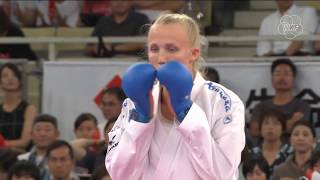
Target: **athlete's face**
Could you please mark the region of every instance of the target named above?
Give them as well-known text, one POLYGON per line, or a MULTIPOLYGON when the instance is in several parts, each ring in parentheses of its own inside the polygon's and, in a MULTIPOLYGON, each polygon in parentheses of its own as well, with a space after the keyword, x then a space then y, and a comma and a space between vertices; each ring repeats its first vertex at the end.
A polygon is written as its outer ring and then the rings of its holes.
POLYGON ((185 27, 181 24, 167 24, 165 25, 159 24, 152 26, 152 27, 149 33, 148 40, 148 55, 150 63, 154 65, 157 69, 161 65, 167 62, 172 60, 176 60, 183 64, 192 72, 194 62, 198 59, 199 55, 199 48, 192 47, 190 40, 185 27))

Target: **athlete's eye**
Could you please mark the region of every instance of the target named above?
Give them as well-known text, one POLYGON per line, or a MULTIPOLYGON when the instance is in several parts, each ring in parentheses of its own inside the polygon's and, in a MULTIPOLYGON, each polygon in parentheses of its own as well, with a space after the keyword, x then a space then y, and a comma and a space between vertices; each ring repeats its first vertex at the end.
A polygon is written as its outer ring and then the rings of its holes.
POLYGON ((159 51, 159 50, 158 46, 154 45, 152 45, 149 47, 149 51, 154 53, 159 51))

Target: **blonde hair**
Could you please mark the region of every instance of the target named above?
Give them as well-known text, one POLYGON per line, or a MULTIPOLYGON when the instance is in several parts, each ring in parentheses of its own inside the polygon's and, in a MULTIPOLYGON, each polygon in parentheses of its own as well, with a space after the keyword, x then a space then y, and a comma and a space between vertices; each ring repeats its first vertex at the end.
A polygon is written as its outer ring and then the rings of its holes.
MULTIPOLYGON (((178 24, 180 24, 184 26, 186 30, 188 36, 190 40, 191 45, 193 48, 197 48, 200 49, 201 47, 201 39, 200 30, 198 24, 190 17, 184 14, 162 14, 164 15, 160 15, 151 26, 150 29, 151 29, 156 25, 178 24)), ((194 71, 198 71, 199 69, 200 63, 204 62, 203 58, 201 56, 201 51, 198 52, 200 52, 200 56, 199 57, 195 62, 193 66, 194 71)))

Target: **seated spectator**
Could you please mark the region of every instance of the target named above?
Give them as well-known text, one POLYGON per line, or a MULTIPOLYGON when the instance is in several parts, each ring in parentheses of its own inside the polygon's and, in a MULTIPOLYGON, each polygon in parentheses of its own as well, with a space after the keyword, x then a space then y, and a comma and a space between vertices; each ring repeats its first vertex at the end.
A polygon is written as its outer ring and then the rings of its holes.
POLYGON ((77 27, 80 23, 80 1, 55 0, 52 0, 48 1, 38 1, 37 4, 38 15, 37 26, 58 26, 77 27))
POLYGON ((48 146, 58 138, 60 133, 59 133, 57 121, 55 117, 48 114, 42 114, 35 118, 32 128, 31 133, 31 138, 34 145, 34 146, 31 151, 24 154, 18 156, 19 161, 20 160, 28 160, 34 164, 40 169, 41 177, 42 180, 49 180, 50 178, 50 174, 48 169, 46 153, 48 146))
POLYGON ((316 149, 314 149, 314 152, 310 159, 310 166, 306 173, 306 177, 310 180, 316 180, 320 179, 320 151, 316 151, 316 149))
POLYGON ((149 20, 153 22, 160 14, 169 13, 178 13, 186 5, 186 1, 185 0, 175 1, 163 1, 155 0, 151 1, 147 0, 133 0, 133 4, 136 10, 148 16, 149 20))
POLYGON ((265 160, 263 156, 249 156, 243 163, 243 167, 242 171, 244 176, 246 180, 268 180, 270 175, 269 170, 268 164, 266 160, 265 160))
POLYGON ((12 148, 25 149, 29 145, 30 141, 30 133, 34 119, 37 113, 36 107, 30 104, 22 98, 22 74, 17 66, 11 63, 6 63, 1 66, 0 71, 0 84, 2 89, 4 93, 4 100, 0 106, 0 133, 5 139, 5 143, 7 147, 12 148))
POLYGON ((110 4, 111 0, 102 0, 96 1, 88 0, 84 0, 82 3, 81 13, 80 14, 81 22, 83 26, 95 26, 101 17, 111 15, 111 8, 110 4))
MULTIPOLYGON (((316 32, 316 28, 318 23, 318 18, 317 13, 315 9, 310 7, 300 7, 294 4, 294 0, 276 0, 278 10, 265 18, 262 22, 259 31, 259 35, 279 35, 278 25, 281 21, 285 15, 295 15, 300 17, 302 29, 297 30, 297 31, 301 30, 305 35, 309 34, 313 34, 316 32)), ((306 55, 314 52, 313 43, 310 41, 258 41, 256 52, 258 56, 283 56, 306 55)), ((293 21, 292 19, 288 19, 289 22, 293 21)))
POLYGON ((99 131, 97 125, 97 120, 96 118, 93 114, 89 113, 81 113, 76 119, 74 125, 74 131, 77 139, 85 138, 86 139, 100 139, 99 131))
POLYGON ((292 150, 289 144, 281 141, 281 137, 282 133, 286 131, 286 120, 284 114, 279 110, 275 109, 271 109, 266 111, 261 114, 261 118, 259 120, 259 127, 261 134, 261 143, 257 146, 251 149, 251 154, 257 156, 263 156, 267 161, 270 174, 272 174, 274 168, 286 160, 287 157, 291 154, 292 150))
POLYGON ((201 71, 203 72, 204 76, 205 79, 210 81, 212 82, 219 83, 220 81, 219 73, 215 68, 208 66, 204 67, 201 71))
POLYGON ((75 158, 77 162, 77 166, 83 168, 83 170, 90 174, 94 173, 93 172, 99 165, 104 164, 105 155, 107 148, 108 142, 108 134, 113 126, 116 120, 117 119, 110 119, 104 128, 104 137, 105 139, 98 140, 88 139, 77 139, 71 142, 71 144, 74 150, 75 158), (93 147, 91 146, 95 146, 97 150, 95 151, 90 150, 89 147, 93 147))
POLYGON ((17 162, 17 157, 19 153, 20 152, 10 149, 0 149, 0 178, 1 180, 5 180, 8 179, 8 176, 10 168, 11 167, 17 162))
POLYGON ((73 149, 69 143, 63 140, 57 140, 52 143, 51 143, 47 149, 46 155, 48 158, 48 166, 53 180, 65 180, 78 179, 78 177, 72 173, 74 165, 75 162, 73 149))
POLYGON ((310 165, 310 160, 315 142, 316 138, 315 130, 313 126, 309 122, 304 120, 300 120, 295 123, 292 128, 292 132, 290 137, 290 141, 294 151, 293 155, 289 156, 286 161, 278 166, 274 171, 273 176, 273 180, 278 180, 284 178, 292 178, 292 180, 297 179, 305 175, 307 170, 310 165))
POLYGON ((43 180, 40 175, 40 171, 36 165, 29 161, 23 160, 24 161, 19 161, 12 166, 9 171, 8 180, 43 180))
MULTIPOLYGON (((104 88, 102 95, 102 100, 100 105, 100 109, 102 113, 104 118, 104 122, 100 123, 99 123, 98 127, 101 135, 104 135, 105 133, 104 128, 109 120, 112 119, 117 119, 121 112, 123 101, 127 98, 122 88, 118 87, 113 87, 105 89, 104 88)), ((103 138, 103 136, 100 137, 103 138)))
POLYGON ((302 100, 298 99, 294 96, 294 90, 297 71, 296 67, 291 60, 287 59, 278 59, 273 62, 271 66, 272 84, 275 91, 275 95, 272 99, 263 101, 255 106, 253 110, 251 121, 256 121, 260 116, 263 111, 264 110, 273 108, 281 110, 285 114, 286 120, 286 133, 289 133, 293 124, 297 121, 302 119, 309 120, 310 116, 310 107, 308 103, 302 100))
POLYGON ((1 3, 0 5, 5 8, 6 13, 12 22, 14 24, 18 26, 30 27, 34 27, 36 24, 37 11, 36 6, 36 1, 26 1, 12 0, 10 1, 2 1, 2 5, 1 3))
MULTIPOLYGON (((29 45, 30 44, 0 44, 0 59, 24 59, 32 60, 34 61, 39 59, 31 49, 29 45)), ((24 37, 24 35, 20 28, 16 26, 11 23, 9 18, 0 5, 0 37, 24 37)))
MULTIPOLYGON (((95 27, 92 36, 104 37, 106 36, 110 37, 121 36, 137 36, 143 34, 143 26, 149 23, 148 19, 145 15, 136 12, 132 10, 132 3, 129 1, 121 1, 117 0, 115 1, 111 1, 112 15, 101 18, 95 27)), ((138 53, 142 51, 144 47, 144 43, 110 43, 108 42, 104 43, 101 39, 99 44, 88 44, 86 48, 86 54, 90 56, 103 57, 110 57, 121 54, 124 55, 138 55, 138 53)))
POLYGON ((74 149, 74 153, 75 155, 77 172, 83 174, 91 174, 93 171, 94 162, 95 158, 94 155, 99 151, 100 145, 104 145, 104 141, 100 140, 100 136, 98 127, 96 117, 90 113, 82 113, 77 117, 75 122, 74 125, 74 131, 76 135, 76 139, 71 142, 71 144, 74 149), (82 163, 82 161, 83 157, 89 152, 91 154, 95 154, 84 163, 82 163))
POLYGON ((96 168, 92 176, 92 180, 111 180, 111 178, 107 170, 106 169, 104 164, 100 165, 97 169, 96 168))

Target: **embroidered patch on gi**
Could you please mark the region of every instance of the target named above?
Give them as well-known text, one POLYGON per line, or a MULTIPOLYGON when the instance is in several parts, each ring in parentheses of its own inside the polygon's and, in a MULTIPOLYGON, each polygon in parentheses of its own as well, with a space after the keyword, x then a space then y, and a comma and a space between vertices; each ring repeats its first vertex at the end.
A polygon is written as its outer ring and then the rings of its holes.
POLYGON ((121 129, 119 128, 116 129, 111 132, 109 132, 108 137, 109 135, 108 149, 108 153, 113 149, 118 146, 120 140, 121 132, 120 133, 121 129))
POLYGON ((139 119, 139 115, 137 111, 135 109, 131 109, 130 111, 129 109, 129 117, 128 121, 131 122, 129 121, 133 120, 137 121, 139 119))
POLYGON ((232 122, 232 116, 230 115, 226 115, 228 116, 224 117, 223 122, 224 124, 228 124, 232 122))
POLYGON ((123 107, 127 107, 127 102, 126 100, 123 104, 123 107))
POLYGON ((224 106, 225 112, 228 112, 231 108, 231 99, 229 95, 220 87, 216 86, 211 82, 206 83, 208 86, 209 90, 211 90, 217 92, 220 96, 220 97, 224 102, 224 106))

